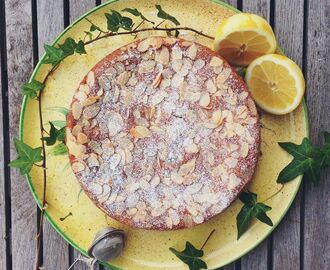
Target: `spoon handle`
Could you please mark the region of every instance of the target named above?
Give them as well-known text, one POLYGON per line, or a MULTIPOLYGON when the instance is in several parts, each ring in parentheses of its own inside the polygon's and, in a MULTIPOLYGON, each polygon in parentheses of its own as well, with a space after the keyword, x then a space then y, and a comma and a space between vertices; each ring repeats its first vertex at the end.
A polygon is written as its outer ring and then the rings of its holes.
POLYGON ((96 259, 83 256, 80 254, 70 266, 68 269, 68 270, 72 269, 75 264, 79 261, 85 262, 91 270, 95 269, 94 268, 94 266, 97 261, 96 259))

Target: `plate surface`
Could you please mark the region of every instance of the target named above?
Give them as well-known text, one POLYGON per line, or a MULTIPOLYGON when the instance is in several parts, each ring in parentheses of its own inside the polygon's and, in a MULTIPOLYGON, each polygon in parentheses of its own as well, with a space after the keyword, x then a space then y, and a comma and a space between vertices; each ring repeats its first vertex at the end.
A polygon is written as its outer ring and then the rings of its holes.
MULTIPOLYGON (((168 250, 170 246, 182 251, 187 240, 199 248, 212 230, 216 230, 212 237, 204 249, 205 253, 204 259, 210 270, 227 264, 242 256, 255 247, 275 228, 290 206, 300 185, 301 177, 285 185, 281 192, 265 202, 274 209, 268 213, 275 225, 273 228, 256 221, 237 242, 236 217, 242 204, 237 200, 222 214, 201 225, 188 229, 167 232, 149 231, 127 227, 108 217, 91 202, 81 189, 69 165, 68 156, 53 156, 51 147, 47 147, 48 178, 47 183, 47 199, 48 207, 46 213, 51 224, 68 242, 80 251, 85 253, 95 234, 99 229, 109 225, 123 229, 127 234, 127 245, 121 257, 111 262, 112 269, 150 269, 157 270, 164 269, 183 270, 188 268, 168 250), (69 213, 73 214, 61 221, 69 213)), ((163 0, 140 1, 122 0, 115 2, 109 2, 86 14, 68 28, 55 42, 62 43, 65 38, 71 37, 77 40, 84 37, 84 33, 91 25, 82 18, 87 17, 95 23, 106 28, 106 21, 103 14, 111 9, 119 11, 126 7, 134 7, 150 18, 156 18, 155 4, 161 4, 164 10, 175 16, 183 26, 189 26, 202 31, 210 35, 214 35, 214 26, 225 18, 235 14, 236 10, 218 1, 198 0, 190 0, 188 6, 186 0, 167 1, 163 0)), ((262 130, 261 147, 261 155, 255 175, 249 189, 257 194, 260 201, 266 200, 282 187, 276 183, 277 173, 290 161, 291 157, 278 146, 278 141, 291 141, 299 144, 304 136, 308 136, 308 123, 305 105, 300 105, 296 111, 284 116, 261 115, 262 130)), ((51 109, 55 107, 69 107, 74 92, 85 74, 102 58, 117 48, 131 41, 133 36, 120 36, 101 40, 86 47, 87 55, 68 56, 49 79, 43 94, 43 107, 44 123, 56 120, 65 120, 63 115, 51 109)), ((24 99, 21 116, 21 137, 28 144, 36 147, 40 145, 38 102, 24 99)), ((39 205, 42 192, 42 171, 34 166, 28 180, 32 192, 39 205)), ((50 66, 39 64, 32 77, 41 81, 50 66)), ((197 41, 207 46, 212 47, 208 39, 197 38, 197 41)), ((142 38, 153 33, 148 32, 137 36, 142 38)), ((109 268, 110 264, 105 263, 109 268)))

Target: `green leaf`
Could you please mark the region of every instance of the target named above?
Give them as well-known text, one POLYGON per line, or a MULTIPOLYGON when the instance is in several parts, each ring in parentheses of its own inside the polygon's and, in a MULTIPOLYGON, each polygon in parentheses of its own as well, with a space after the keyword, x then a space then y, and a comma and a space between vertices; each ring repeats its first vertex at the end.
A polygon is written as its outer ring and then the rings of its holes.
POLYGON ((73 55, 75 52, 81 54, 86 54, 86 52, 84 46, 85 46, 84 42, 80 40, 77 44, 75 41, 75 40, 69 37, 65 41, 62 45, 59 45, 59 46, 62 50, 64 54, 64 57, 66 57, 70 55, 73 55))
POLYGON ((203 260, 199 259, 202 258, 204 254, 203 250, 200 250, 194 247, 190 242, 186 242, 186 246, 184 250, 182 251, 178 251, 173 248, 170 248, 170 251, 174 253, 178 258, 186 264, 187 264, 190 270, 208 269, 206 264, 203 260))
POLYGON ((54 120, 50 122, 55 126, 55 127, 60 128, 66 127, 67 122, 63 120, 54 120))
POLYGON ((107 27, 109 31, 114 32, 119 32, 117 31, 121 28, 128 31, 132 29, 133 23, 132 19, 128 17, 123 16, 118 12, 114 10, 111 10, 111 14, 107 13, 105 13, 105 15, 107 19, 107 27))
POLYGON ((53 147, 51 152, 54 156, 58 156, 67 154, 68 152, 66 145, 63 143, 61 143, 53 147))
POLYGON ((16 150, 18 154, 18 158, 15 160, 9 163, 9 167, 14 167, 19 169, 22 175, 27 174, 31 171, 33 165, 43 160, 43 158, 41 154, 42 153, 42 149, 41 147, 35 148, 33 148, 21 141, 17 139, 14 139, 14 142, 16 150))
POLYGON ((252 220, 255 218, 259 219, 262 222, 270 226, 274 226, 271 220, 267 215, 266 212, 270 211, 272 208, 262 203, 258 203, 257 200, 257 194, 247 191, 248 192, 244 192, 240 195, 240 199, 244 204, 242 208, 237 216, 236 220, 237 222, 237 230, 238 232, 237 239, 239 239, 243 233, 247 230, 252 220))
POLYGON ((64 107, 56 106, 55 107, 51 107, 47 108, 47 110, 54 111, 62 114, 66 117, 68 115, 69 111, 70 110, 64 107))
POLYGON ((147 21, 153 24, 154 24, 154 22, 148 19, 139 11, 135 8, 134 9, 132 8, 126 8, 121 11, 126 12, 127 12, 133 15, 134 16, 139 17, 143 20, 147 21))
POLYGON ((65 55, 62 49, 60 48, 56 48, 52 46, 45 44, 44 47, 46 54, 44 61, 45 64, 51 64, 54 66, 55 66, 61 62, 64 59, 65 55))
POLYGON ((174 17, 165 12, 160 5, 156 5, 156 9, 158 10, 157 17, 159 17, 159 18, 173 22, 176 26, 180 25, 179 21, 174 17))
POLYGON ((85 45, 83 41, 81 39, 77 44, 76 49, 75 47, 75 52, 79 54, 86 54, 85 45))
POLYGON ((66 127, 60 128, 62 129, 57 129, 52 122, 49 122, 50 126, 51 126, 50 130, 49 135, 48 137, 44 137, 41 139, 45 141, 47 146, 49 146, 53 145, 58 141, 64 142, 65 136, 65 131, 66 127))
POLYGON ((299 145, 290 142, 280 143, 279 144, 283 149, 293 156, 293 160, 280 172, 277 181, 279 183, 284 183, 288 182, 305 173, 307 177, 312 183, 316 184, 319 182, 321 169, 330 166, 330 138, 329 133, 325 132, 324 134, 325 142, 324 146, 322 148, 314 147, 311 142, 308 138, 304 138, 301 144, 299 145))
POLYGON ((88 36, 91 41, 92 39, 92 33, 87 31, 85 31, 83 32, 87 35, 85 36, 88 36))
POLYGON ((31 80, 31 81, 27 83, 22 86, 22 93, 30 98, 36 98, 38 93, 39 92, 44 88, 44 84, 34 79, 31 80))

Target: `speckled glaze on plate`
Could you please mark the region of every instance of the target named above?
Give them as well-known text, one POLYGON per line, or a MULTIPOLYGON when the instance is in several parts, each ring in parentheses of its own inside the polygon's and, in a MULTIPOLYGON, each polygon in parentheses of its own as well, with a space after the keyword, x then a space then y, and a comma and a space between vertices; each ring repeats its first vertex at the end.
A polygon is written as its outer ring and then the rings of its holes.
MULTIPOLYGON (((68 156, 55 156, 51 154, 52 147, 47 147, 48 172, 47 191, 48 208, 46 212, 48 220, 61 235, 73 246, 85 254, 97 231, 106 226, 119 227, 127 233, 127 245, 121 257, 105 265, 114 269, 150 269, 157 270, 164 269, 183 270, 188 268, 172 254, 168 248, 183 249, 186 241, 190 241, 197 247, 201 246, 211 231, 217 229, 204 249, 205 253, 204 259, 210 269, 218 268, 237 259, 258 245, 278 224, 292 203, 301 182, 301 177, 287 184, 279 194, 266 202, 274 209, 268 213, 275 224, 273 228, 256 221, 237 242, 236 216, 242 204, 237 200, 222 214, 201 225, 192 228, 175 231, 147 231, 128 227, 108 217, 92 203, 86 195, 81 192, 79 184, 70 168, 68 156), (59 219, 65 216, 70 212, 73 214, 63 221, 59 219)), ((161 4, 163 9, 174 15, 182 24, 201 30, 213 36, 215 25, 223 19, 232 15, 238 11, 219 1, 197 0, 190 1, 188 6, 186 0, 169 1, 163 0, 134 1, 130 0, 115 1, 111 1, 89 12, 72 24, 56 41, 61 43, 66 37, 83 38, 84 30, 89 29, 89 23, 82 18, 87 17, 95 23, 104 27, 106 22, 103 14, 111 9, 120 10, 126 7, 135 7, 151 18, 156 18, 155 4, 161 4)), ((299 144, 304 136, 308 136, 308 123, 305 105, 300 105, 296 111, 284 116, 261 115, 261 122, 263 126, 261 133, 261 155, 256 173, 249 189, 258 194, 260 200, 265 200, 282 187, 276 183, 276 178, 280 170, 290 161, 290 157, 277 145, 278 141, 291 141, 299 144)), ((43 108, 44 122, 65 119, 62 115, 48 109, 55 106, 69 108, 72 96, 84 75, 101 59, 112 51, 131 41, 131 36, 121 36, 101 40, 87 47, 87 55, 67 57, 49 80, 43 94, 43 108)), ((22 108, 20 128, 20 136, 27 143, 36 147, 40 145, 39 137, 38 102, 25 99, 22 108)), ((42 192, 42 170, 34 167, 28 180, 32 192, 39 206, 42 192)), ((31 77, 42 80, 49 66, 39 64, 31 77)), ((212 48, 210 40, 198 38, 197 41, 212 48)), ((152 33, 141 33, 140 39, 152 33)))

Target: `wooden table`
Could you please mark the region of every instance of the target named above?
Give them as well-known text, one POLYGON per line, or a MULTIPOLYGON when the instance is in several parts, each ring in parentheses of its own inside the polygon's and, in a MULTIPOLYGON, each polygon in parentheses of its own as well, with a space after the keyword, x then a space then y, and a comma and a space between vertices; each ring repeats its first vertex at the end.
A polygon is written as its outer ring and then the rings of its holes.
MULTIPOLYGON (((43 43, 49 43, 71 22, 86 11, 101 3, 101 0, 0 0, 0 15, 1 77, 0 86, 2 94, 0 98, 0 161, 2 165, 0 169, 0 269, 32 270, 36 247, 35 239, 39 212, 24 177, 20 176, 18 171, 9 169, 6 164, 16 156, 12 139, 18 136, 19 115, 22 98, 20 87, 30 76, 34 66, 43 52, 43 43)), ((309 107, 311 138, 316 145, 322 141, 321 131, 330 130, 330 56, 330 0, 230 0, 229 3, 244 11, 249 11, 266 17, 274 28, 279 44, 290 58, 295 60, 303 69, 307 83, 306 99, 309 107)), ((289 270, 293 269, 316 270, 330 269, 330 169, 322 173, 321 182, 317 188, 305 181, 290 210, 276 230, 257 248, 235 263, 222 268, 226 270, 247 270, 268 269, 289 270)), ((43 250, 43 260, 47 270, 66 269, 77 253, 58 235, 47 222, 44 227, 43 250)), ((74 269, 88 269, 81 264, 74 269)))

